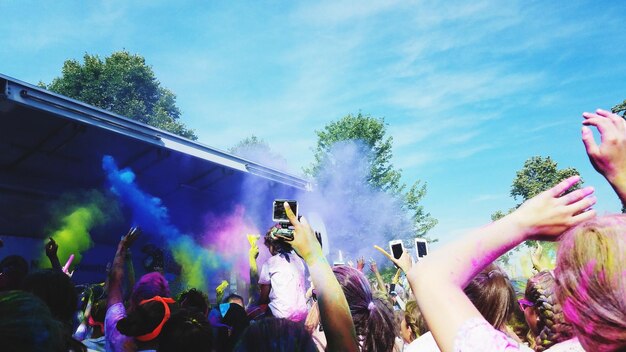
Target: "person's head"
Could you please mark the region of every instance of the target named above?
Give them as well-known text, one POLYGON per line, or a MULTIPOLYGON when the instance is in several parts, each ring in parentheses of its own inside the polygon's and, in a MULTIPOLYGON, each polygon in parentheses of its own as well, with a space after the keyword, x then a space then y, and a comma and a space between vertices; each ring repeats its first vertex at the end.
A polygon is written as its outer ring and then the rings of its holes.
POLYGON ((157 352, 211 352, 213 347, 212 340, 212 332, 210 324, 206 320, 206 316, 196 311, 191 311, 183 309, 172 314, 169 320, 165 324, 159 337, 157 352))
POLYGON ((563 234, 560 242, 555 273, 557 284, 556 292, 558 301, 561 305, 566 319, 573 327, 576 335, 585 349, 602 352, 622 350, 626 347, 626 215, 621 214, 598 217, 582 223, 563 234))
POLYGON ((228 295, 228 296, 224 298, 223 302, 226 303, 234 303, 239 305, 244 308, 245 308, 244 300, 243 297, 235 293, 232 293, 228 295))
POLYGON ((242 335, 234 350, 236 352, 289 352, 293 351, 306 352, 317 352, 318 350, 310 334, 302 324, 296 323, 286 319, 278 318, 265 318, 249 326, 242 335))
POLYGON ((116 326, 119 332, 127 336, 134 337, 138 347, 142 346, 156 346, 164 325, 170 318, 173 310, 176 311, 175 301, 173 299, 159 296, 143 301, 132 311, 128 312, 127 316, 118 321, 116 326))
POLYGON ((498 329, 503 330, 513 311, 516 307, 516 303, 515 293, 511 283, 506 274, 495 264, 490 264, 478 274, 471 281, 464 290, 465 293, 485 319, 493 326, 498 329))
POLYGON ((281 239, 276 238, 272 236, 272 232, 280 225, 276 224, 278 225, 273 226, 269 229, 264 237, 264 243, 270 252, 272 256, 279 254, 283 255, 288 261, 287 254, 291 252, 293 248, 290 244, 285 241, 281 239))
POLYGON ((93 329, 92 337, 99 337, 104 335, 104 322, 107 308, 107 304, 106 299, 102 299, 95 302, 92 306, 88 320, 88 323, 93 329))
POLYGON ((556 283, 554 277, 550 271, 543 271, 538 273, 529 279, 526 288, 524 301, 520 301, 520 307, 523 309, 526 320, 535 337, 536 351, 542 351, 559 342, 567 340, 573 337, 573 330, 570 324, 565 321, 561 307, 556 301, 555 287, 556 283))
POLYGON ((396 329, 394 323, 394 316, 392 307, 388 304, 386 300, 373 296, 371 288, 364 274, 358 270, 348 266, 334 266, 333 271, 343 291, 349 306, 358 338, 362 340, 361 349, 362 352, 373 351, 388 351, 393 348, 396 329))
POLYGON ((412 300, 407 302, 405 309, 404 318, 401 324, 401 336, 406 343, 410 343, 418 337, 429 331, 425 320, 420 311, 416 301, 412 300))
POLYGON ((152 272, 144 275, 136 282, 130 297, 129 311, 133 310, 138 306, 141 301, 150 299, 156 296, 166 297, 170 296, 169 284, 163 275, 158 272, 152 272))
POLYGON ((49 351, 58 352, 65 350, 65 347, 62 336, 62 328, 60 323, 54 319, 45 303, 35 296, 29 293, 21 291, 6 291, 0 293, 0 340, 2 344, 2 350, 8 352, 20 352, 24 351, 41 352, 49 351))
POLYGON ((19 289, 22 280, 28 273, 29 267, 27 261, 22 257, 18 255, 9 255, 0 262, 0 291, 5 291, 19 289))
POLYGON ((74 314, 77 308, 78 298, 74 285, 69 277, 64 273, 58 270, 49 269, 33 271, 25 277, 21 286, 23 290, 32 293, 44 301, 48 306, 53 316, 58 320, 71 327, 73 320, 74 314))
POLYGON ((249 326, 249 319, 244 308, 237 304, 233 303, 224 303, 213 309, 210 315, 209 320, 211 324, 217 327, 216 339, 214 344, 217 350, 222 351, 231 351, 239 339, 244 330, 249 326))
POLYGON ((178 301, 181 307, 191 311, 196 311, 202 314, 206 317, 208 314, 209 309, 209 305, 207 296, 203 292, 199 291, 194 288, 189 289, 180 294, 178 301))

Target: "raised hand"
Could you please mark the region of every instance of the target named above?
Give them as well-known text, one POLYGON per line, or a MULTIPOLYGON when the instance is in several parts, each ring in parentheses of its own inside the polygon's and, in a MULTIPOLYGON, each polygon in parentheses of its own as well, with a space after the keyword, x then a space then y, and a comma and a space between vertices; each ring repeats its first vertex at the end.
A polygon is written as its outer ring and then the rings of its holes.
POLYGON ((375 244, 374 248, 381 252, 384 255, 390 260, 399 268, 404 272, 406 273, 411 269, 412 265, 412 261, 410 256, 407 251, 404 251, 399 259, 395 259, 392 255, 388 253, 382 248, 376 245, 375 244))
POLYGON ((549 257, 544 253, 543 246, 539 242, 537 247, 531 254, 531 261, 534 269, 540 272, 545 270, 549 270, 555 268, 549 257))
POLYGON ((259 248, 257 242, 257 241, 260 237, 260 235, 251 234, 247 234, 247 238, 250 245, 249 254, 249 258, 254 259, 258 258, 259 254, 259 248))
POLYGON ((323 257, 322 249, 313 230, 304 217, 298 219, 290 208, 288 203, 286 201, 284 204, 287 215, 294 229, 294 238, 290 243, 296 252, 308 263, 312 260, 323 257))
POLYGON ((533 239, 556 240, 559 235, 569 228, 595 216, 595 211, 591 209, 597 199, 592 195, 594 191, 593 187, 586 187, 567 194, 563 194, 580 180, 580 176, 572 176, 553 187, 541 193, 522 204, 517 210, 508 216, 521 228, 521 232, 525 239, 533 239))
POLYGON ((594 113, 586 112, 582 114, 584 118, 582 132, 582 139, 591 163, 597 171, 609 179, 613 179, 626 171, 626 121, 620 116, 604 110, 599 109, 594 113), (598 129, 601 139, 601 145, 597 145, 591 130, 588 126, 594 126, 598 129))
POLYGON ((129 249, 135 241, 139 236, 141 232, 140 228, 136 227, 131 227, 125 236, 122 237, 119 244, 124 250, 129 249))
POLYGON ((357 261, 357 269, 362 272, 363 272, 365 265, 365 261, 364 257, 360 257, 357 261))
POLYGON ((374 273, 378 272, 378 270, 376 262, 372 259, 371 259, 369 263, 370 265, 370 270, 374 273))
POLYGON ((46 255, 50 258, 51 257, 57 257, 58 245, 52 237, 49 237, 49 241, 46 243, 45 248, 46 255))

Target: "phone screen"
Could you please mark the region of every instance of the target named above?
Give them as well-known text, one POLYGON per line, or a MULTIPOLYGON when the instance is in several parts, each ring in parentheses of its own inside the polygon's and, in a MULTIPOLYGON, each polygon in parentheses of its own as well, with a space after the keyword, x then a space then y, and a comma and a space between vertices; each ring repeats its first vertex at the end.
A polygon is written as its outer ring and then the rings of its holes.
POLYGON ((399 259, 401 256, 403 252, 401 243, 396 243, 391 246, 392 252, 395 259, 399 259))
MULTIPOLYGON (((273 206, 273 220, 276 221, 289 222, 283 203, 286 201, 284 200, 275 200, 273 206)), ((288 203, 292 211, 297 215, 298 211, 297 207, 298 207, 297 201, 293 200, 289 200, 288 203)))
POLYGON ((417 252, 418 257, 423 257, 427 255, 427 247, 425 242, 417 241, 416 242, 417 250, 418 254, 417 252))

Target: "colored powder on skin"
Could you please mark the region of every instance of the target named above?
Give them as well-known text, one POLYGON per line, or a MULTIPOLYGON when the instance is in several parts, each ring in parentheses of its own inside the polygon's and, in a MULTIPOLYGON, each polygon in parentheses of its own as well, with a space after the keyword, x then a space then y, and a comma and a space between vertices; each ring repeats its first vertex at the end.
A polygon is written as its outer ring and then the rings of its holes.
MULTIPOLYGON (((100 209, 97 204, 89 204, 91 205, 77 207, 71 210, 69 214, 63 217, 60 222, 61 226, 50 235, 58 245, 58 257, 62 265, 74 253, 74 265, 78 264, 82 258, 82 253, 92 247, 93 243, 91 238, 90 231, 93 227, 101 223, 105 218, 103 213, 100 209)), ((42 267, 47 268, 52 267, 44 252, 40 261, 42 267)))
POLYGON ((132 223, 142 229, 143 233, 149 236, 155 236, 172 251, 174 259, 181 267, 181 278, 184 289, 194 287, 206 291, 206 278, 217 270, 229 269, 230 263, 222 255, 210 249, 204 248, 195 242, 192 237, 181 232, 170 220, 168 211, 159 198, 152 196, 141 190, 135 182, 135 174, 129 169, 119 170, 112 156, 103 156, 102 166, 107 176, 111 191, 118 197, 120 202, 132 210, 132 223))

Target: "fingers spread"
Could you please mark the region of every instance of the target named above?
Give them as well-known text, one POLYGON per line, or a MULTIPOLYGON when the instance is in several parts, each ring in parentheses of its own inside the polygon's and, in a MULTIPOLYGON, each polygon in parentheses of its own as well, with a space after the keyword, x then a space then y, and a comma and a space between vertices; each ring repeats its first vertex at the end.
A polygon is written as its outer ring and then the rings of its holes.
POLYGON ((588 209, 592 207, 597 202, 597 198, 594 196, 589 196, 582 199, 567 206, 567 212, 573 214, 578 214, 584 212, 588 209))
POLYGON ((561 197, 561 198, 565 203, 567 205, 572 204, 581 200, 590 195, 594 192, 594 188, 590 186, 572 192, 561 197))
POLYGON ((580 181, 580 176, 576 175, 568 178, 562 181, 555 186, 549 190, 550 194, 556 197, 562 194, 578 182, 580 181))

